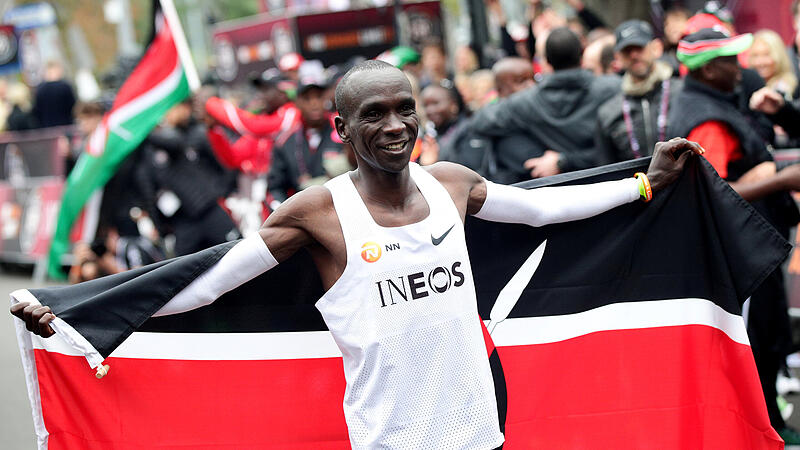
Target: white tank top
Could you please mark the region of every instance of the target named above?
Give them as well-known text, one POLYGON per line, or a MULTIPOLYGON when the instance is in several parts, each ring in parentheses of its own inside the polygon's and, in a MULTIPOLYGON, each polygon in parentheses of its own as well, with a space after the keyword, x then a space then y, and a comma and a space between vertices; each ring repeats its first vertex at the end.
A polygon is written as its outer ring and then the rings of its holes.
POLYGON ((493 449, 505 441, 499 429, 495 392, 478 315, 474 284, 460 215, 448 192, 436 179, 413 162, 410 166, 411 177, 428 203, 430 214, 420 222, 400 227, 383 227, 375 223, 347 173, 324 184, 331 192, 346 244, 347 264, 342 275, 316 304, 343 355, 346 384, 344 410, 352 448, 443 449, 493 449))

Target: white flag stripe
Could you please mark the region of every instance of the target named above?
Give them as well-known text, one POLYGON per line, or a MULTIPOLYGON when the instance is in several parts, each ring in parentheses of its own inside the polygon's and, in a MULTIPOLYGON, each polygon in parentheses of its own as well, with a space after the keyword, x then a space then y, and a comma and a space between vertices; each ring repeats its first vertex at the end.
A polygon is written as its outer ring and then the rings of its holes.
MULTIPOLYGON (((692 325, 703 325, 718 329, 740 344, 749 345, 742 317, 727 312, 709 300, 693 298, 611 304, 581 313, 558 316, 507 319, 498 325, 492 337, 496 347, 553 343, 586 335, 594 332, 692 325)), ((342 357, 329 331, 309 332, 243 333, 160 333, 138 332, 132 334, 111 356, 123 358, 194 360, 270 360, 342 357)), ((84 356, 57 336, 49 339, 34 338, 33 343, 35 348, 68 355, 84 356)))
POLYGON ((596 332, 618 330, 693 325, 704 325, 718 329, 734 341, 741 344, 750 345, 742 316, 729 313, 711 301, 698 298, 685 298, 650 301, 615 303, 580 313, 557 316, 535 317, 507 319, 499 324, 492 335, 492 339, 496 346, 505 346, 543 344, 562 341, 596 332))

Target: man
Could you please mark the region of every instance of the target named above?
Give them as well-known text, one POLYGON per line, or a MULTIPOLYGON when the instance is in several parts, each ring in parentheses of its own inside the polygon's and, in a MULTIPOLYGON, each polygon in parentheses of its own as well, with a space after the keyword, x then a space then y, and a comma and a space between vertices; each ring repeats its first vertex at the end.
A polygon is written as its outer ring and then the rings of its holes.
MULTIPOLYGON (((689 35, 679 43, 677 57, 690 71, 669 115, 668 135, 685 135, 707 149, 706 158, 741 196, 752 203, 785 237, 800 217, 793 201, 786 192, 800 188, 800 165, 791 166, 778 172, 763 138, 758 132, 750 112, 740 108, 737 89, 742 77, 736 56, 752 44, 752 34, 729 37, 722 32, 707 28, 689 35)), ((777 405, 775 382, 782 361, 792 348, 785 292, 781 273, 779 269, 768 277, 751 298, 748 319, 748 331, 766 402, 771 423, 787 444, 800 444, 800 433, 786 426, 777 405)))
POLYGON ((546 59, 555 72, 536 87, 494 105, 489 105, 476 113, 472 121, 472 126, 476 132, 487 136, 500 137, 517 134, 527 134, 546 150, 542 156, 532 158, 524 154, 524 149, 519 149, 520 163, 529 171, 531 179, 570 171, 588 168, 597 164, 598 154, 594 142, 594 127, 598 107, 619 91, 619 78, 614 76, 597 77, 580 68, 582 49, 579 38, 567 28, 557 28, 550 33, 545 44, 546 59))
POLYGON ((425 145, 436 146, 427 150, 423 154, 427 158, 428 153, 435 152, 438 160, 455 162, 463 165, 487 177, 491 164, 491 141, 476 135, 469 128, 469 121, 460 109, 458 94, 454 87, 446 87, 441 84, 432 84, 422 90, 421 99, 426 116, 433 125, 436 132, 435 138, 429 136, 425 145))
POLYGON ((269 168, 274 142, 284 142, 300 123, 300 112, 288 99, 286 92, 288 82, 274 68, 265 72, 252 81, 258 92, 256 102, 260 104, 261 113, 255 114, 237 108, 229 102, 213 96, 205 103, 205 110, 210 120, 207 135, 215 154, 227 168, 237 169, 247 174, 258 175, 266 174, 269 168), (230 143, 223 129, 220 125, 237 132, 241 136, 234 144, 230 143))
POLYGON ((587 45, 583 53, 581 64, 582 68, 586 69, 597 76, 606 75, 613 75, 617 73, 618 66, 614 63, 615 56, 614 54, 615 40, 614 35, 610 34, 598 39, 587 45))
POLYGON ((137 169, 137 181, 148 212, 163 235, 171 232, 175 237, 175 255, 185 255, 239 237, 239 231, 227 212, 219 205, 218 200, 228 194, 231 185, 229 175, 218 163, 206 139, 205 127, 193 120, 191 100, 187 100, 172 107, 164 117, 164 126, 150 133, 142 150, 142 162, 137 169))
MULTIPOLYGON (((450 163, 438 163, 426 169, 408 163, 419 126, 410 84, 402 72, 381 61, 366 61, 349 70, 335 92, 340 115, 334 120, 340 138, 353 146, 359 169, 334 179, 324 187, 312 187, 294 196, 270 216, 258 234, 235 245, 221 260, 161 309, 158 315, 190 310, 285 260, 302 247, 309 250, 319 271, 326 294, 316 303, 343 354, 347 385, 343 402, 352 448, 463 448, 490 449, 499 447, 504 439, 499 429, 495 395, 477 311, 474 286, 462 227, 466 213, 489 220, 539 225, 588 217, 637 199, 645 178, 620 180, 581 187, 555 188, 544 193, 488 183, 469 169, 450 163), (408 292, 380 292, 373 280, 399 276, 410 279, 408 292), (435 273, 445 267, 454 277, 451 289, 437 290, 435 273), (397 242, 399 253, 381 255, 374 242, 397 242), (426 284, 422 271, 432 272, 432 281, 426 284)), ((676 179, 688 157, 703 150, 684 139, 660 143, 648 172, 655 191, 676 179)), ((40 335, 51 336, 48 323, 54 318, 47 308, 20 303, 11 310, 40 335)))
POLYGON ((666 139, 667 118, 682 83, 679 79, 672 79, 673 69, 666 63, 658 60, 660 49, 660 41, 654 38, 652 28, 646 22, 639 20, 630 20, 620 25, 615 31, 617 42, 615 49, 625 71, 622 81, 622 92, 603 104, 598 111, 598 131, 596 144, 602 155, 602 162, 607 163, 622 161, 649 155, 655 143, 666 139))
POLYGON ((73 110, 76 100, 72 86, 64 78, 64 68, 60 62, 53 60, 47 63, 45 71, 44 82, 37 87, 32 112, 40 128, 69 125, 73 123, 73 110))
POLYGON ((499 60, 491 67, 495 77, 495 85, 499 99, 506 98, 514 93, 535 85, 533 67, 530 61, 517 57, 507 57, 499 60))
POLYGON ((282 141, 278 141, 272 155, 272 161, 267 177, 268 190, 272 197, 270 201, 272 209, 295 193, 313 185, 321 184, 332 177, 351 169, 343 152, 343 147, 332 125, 332 115, 325 110, 325 92, 327 81, 322 73, 310 73, 301 77, 297 92, 296 105, 300 112, 300 121, 282 141))

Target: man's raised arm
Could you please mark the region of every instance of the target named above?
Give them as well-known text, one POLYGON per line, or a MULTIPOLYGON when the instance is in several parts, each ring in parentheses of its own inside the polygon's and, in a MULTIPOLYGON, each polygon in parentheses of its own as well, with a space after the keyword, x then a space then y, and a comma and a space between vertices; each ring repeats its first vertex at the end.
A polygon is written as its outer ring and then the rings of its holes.
MULTIPOLYGON (((528 190, 492 183, 483 179, 471 189, 466 212, 484 220, 509 223, 520 223, 537 226, 583 219, 602 213, 617 206, 634 201, 642 196, 646 183, 638 177, 620 180, 579 186, 552 187, 528 190)), ((651 191, 655 192, 675 181, 683 169, 686 160, 693 154, 701 154, 705 151, 698 144, 682 139, 674 139, 667 142, 660 142, 656 144, 654 155, 645 178, 649 180, 651 191)))

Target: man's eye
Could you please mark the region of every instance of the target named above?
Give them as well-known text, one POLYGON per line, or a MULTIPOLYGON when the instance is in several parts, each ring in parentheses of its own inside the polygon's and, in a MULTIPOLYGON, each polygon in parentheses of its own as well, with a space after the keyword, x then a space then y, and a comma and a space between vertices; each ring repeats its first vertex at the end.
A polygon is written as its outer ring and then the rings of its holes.
POLYGON ((368 111, 362 116, 366 119, 370 120, 374 120, 380 118, 380 114, 378 111, 372 110, 373 111, 368 111))
POLYGON ((416 113, 415 107, 408 105, 401 108, 401 113, 406 114, 412 114, 416 113))

